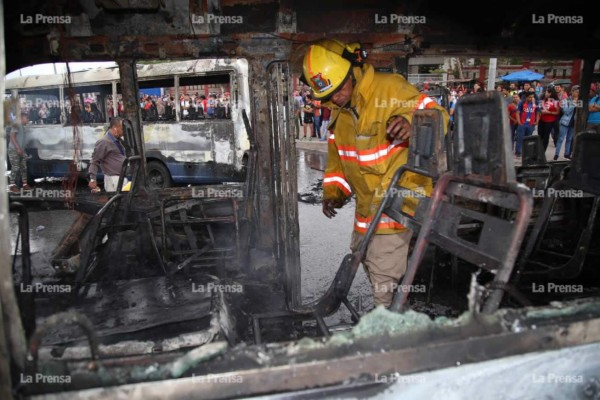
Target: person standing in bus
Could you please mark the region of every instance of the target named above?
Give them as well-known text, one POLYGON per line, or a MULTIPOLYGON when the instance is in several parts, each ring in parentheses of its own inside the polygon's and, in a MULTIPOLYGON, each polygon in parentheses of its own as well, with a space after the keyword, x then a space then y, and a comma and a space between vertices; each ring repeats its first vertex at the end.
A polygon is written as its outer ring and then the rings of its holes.
POLYGON ((216 110, 217 104, 216 95, 212 92, 209 96, 208 103, 207 114, 209 118, 214 118, 216 115, 216 110))
POLYGON ((8 148, 8 155, 11 166, 11 170, 10 179, 11 183, 8 188, 10 192, 19 193, 23 190, 28 191, 32 190, 27 181, 27 163, 26 165, 27 155, 25 152, 25 134, 24 127, 29 123, 29 116, 27 112, 23 112, 21 115, 21 123, 13 126, 10 133, 10 140, 8 148), (22 186, 18 186, 17 178, 20 174, 22 186))
MULTIPOLYGON (((101 191, 97 185, 96 178, 99 168, 101 168, 104 175, 104 187, 107 192, 113 192, 117 191, 117 186, 122 165, 126 157, 125 147, 119 142, 123 136, 123 119, 118 117, 111 120, 109 129, 103 137, 96 142, 88 171, 89 181, 89 188, 94 192, 101 191)), ((128 183, 127 178, 124 178, 123 187, 128 183)))

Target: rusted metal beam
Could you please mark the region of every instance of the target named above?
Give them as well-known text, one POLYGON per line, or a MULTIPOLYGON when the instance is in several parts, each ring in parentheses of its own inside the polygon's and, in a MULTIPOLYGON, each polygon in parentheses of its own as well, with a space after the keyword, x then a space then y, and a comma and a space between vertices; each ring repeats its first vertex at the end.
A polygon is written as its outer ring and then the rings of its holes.
POLYGON ((292 103, 293 99, 291 74, 288 62, 277 62, 270 63, 267 69, 269 75, 268 86, 269 106, 268 110, 272 133, 272 179, 274 184, 275 226, 277 238, 276 243, 276 256, 283 270, 284 284, 288 307, 292 309, 301 303, 301 288, 298 211, 296 157, 295 134, 292 130, 294 116, 292 103))
POLYGON ((258 176, 256 189, 254 192, 258 213, 257 219, 261 221, 260 232, 257 232, 255 246, 270 251, 274 251, 275 235, 273 194, 272 167, 271 128, 267 114, 268 104, 267 88, 268 76, 264 62, 259 59, 251 59, 249 63, 250 90, 254 95, 252 99, 252 126, 254 131, 258 133, 256 138, 257 158, 256 172, 258 176))
MULTIPOLYGON (((11 382, 11 362, 19 369, 23 370, 26 360, 26 340, 15 293, 11 264, 10 237, 9 221, 9 206, 5 176, 6 171, 5 162, 7 152, 5 140, 0 140, 0 181, 0 236, 3 240, 0 240, 0 398, 12 399, 11 382)), ((4 76, 6 71, 4 39, 4 30, 0 28, 0 75, 4 76)), ((4 6, 0 2, 0 18, 4 20, 4 6)), ((5 84, 4 79, 0 81, 0 91, 4 94, 5 84)), ((4 121, 4 108, 0 108, 0 121, 4 121)))
POLYGON ((141 119, 141 110, 139 106, 136 62, 132 59, 126 60, 117 60, 118 67, 119 65, 121 89, 123 101, 125 118, 131 122, 133 130, 133 135, 135 139, 135 143, 128 144, 135 148, 135 155, 139 156, 141 160, 137 164, 140 169, 139 177, 142 181, 137 183, 146 188, 146 162, 143 135, 143 131, 141 119))
POLYGON ((79 212, 77 218, 73 222, 70 228, 63 237, 55 249, 52 254, 52 260, 59 258, 59 259, 68 257, 68 254, 73 245, 78 241, 81 233, 93 215, 79 212))

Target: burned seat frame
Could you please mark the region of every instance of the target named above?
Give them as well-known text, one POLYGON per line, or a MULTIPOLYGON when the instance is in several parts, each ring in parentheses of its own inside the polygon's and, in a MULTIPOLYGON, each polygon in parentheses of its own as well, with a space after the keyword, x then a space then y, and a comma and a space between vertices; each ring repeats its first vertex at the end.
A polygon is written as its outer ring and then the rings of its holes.
MULTIPOLYGON (((529 189, 516 181, 506 107, 501 96, 495 92, 462 97, 456 105, 456 131, 453 143, 452 169, 440 178, 436 185, 404 277, 400 287, 409 289, 422 262, 429 243, 435 244, 466 261, 495 274, 492 290, 483 307, 483 312, 492 313, 499 307, 506 284, 511 276, 514 264, 531 215, 532 207, 532 195, 529 189), (467 218, 481 222, 478 239, 470 240, 458 236, 458 226, 467 218), (468 207, 469 203, 487 207, 488 213, 468 207), (490 213, 496 207, 501 208, 500 212, 490 213)), ((394 311, 403 311, 407 302, 409 290, 398 290, 390 309, 394 311)))
POLYGON ((517 181, 523 183, 527 186, 537 191, 545 191, 553 182, 557 180, 563 170, 571 162, 567 161, 559 161, 547 162, 540 135, 531 135, 523 138, 523 149, 522 166, 517 167, 517 181))
MULTIPOLYGON (((166 274, 166 268, 159 253, 152 229, 150 218, 146 215, 135 221, 115 222, 118 215, 129 216, 134 195, 140 192, 146 191, 146 182, 145 171, 142 165, 142 156, 137 153, 138 146, 132 146, 133 152, 123 161, 117 185, 117 191, 89 222, 83 231, 79 241, 81 248, 80 266, 76 273, 74 294, 78 295, 82 287, 98 265, 98 251, 105 247, 104 239, 106 234, 140 229, 142 234, 149 239, 154 255, 161 267, 163 273, 166 274), (123 191, 123 183, 129 167, 132 171, 131 191, 127 196, 123 191), (124 199, 126 204, 121 205, 124 199)), ((125 119, 123 123, 124 135, 127 143, 133 144, 137 142, 132 123, 125 119)))
POLYGON ((582 271, 594 230, 600 204, 600 176, 597 158, 600 151, 600 134, 592 131, 578 133, 571 166, 567 171, 566 178, 556 182, 546 191, 540 212, 520 258, 518 272, 515 277, 516 282, 521 276, 530 275, 548 274, 551 278, 558 278, 569 279, 578 277, 582 271), (582 197, 593 198, 591 208, 585 224, 575 246, 575 250, 571 255, 542 249, 542 244, 546 235, 560 193, 568 193, 574 191, 582 191, 582 197), (535 259, 544 255, 549 256, 556 260, 561 260, 560 265, 552 266, 535 259))
MULTIPOLYGON (((424 215, 429 203, 429 198, 413 190, 398 185, 399 181, 405 172, 413 172, 431 178, 434 184, 440 176, 448 170, 445 148, 444 122, 441 111, 434 109, 428 110, 417 110, 413 117, 412 130, 410 140, 408 160, 406 164, 399 168, 394 175, 382 202, 374 218, 372 225, 376 225, 384 214, 417 233, 422 224, 424 215), (410 215, 402 210, 404 201, 408 196, 419 200, 414 215, 410 215)), ((365 235, 365 241, 370 241, 372 233, 365 235)))

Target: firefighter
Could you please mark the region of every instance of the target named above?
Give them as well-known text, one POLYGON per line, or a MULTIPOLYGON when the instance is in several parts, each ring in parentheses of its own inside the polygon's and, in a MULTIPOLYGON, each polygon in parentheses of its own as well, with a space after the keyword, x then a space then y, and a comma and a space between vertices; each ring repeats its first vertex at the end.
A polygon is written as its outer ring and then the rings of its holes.
MULTIPOLYGON (((328 160, 323 182, 324 196, 322 207, 324 215, 331 219, 353 193, 356 197, 356 206, 354 226, 351 242, 351 251, 356 251, 374 216, 395 171, 407 161, 412 115, 416 109, 435 108, 443 112, 446 127, 449 119, 447 112, 434 101, 421 93, 400 75, 375 72, 374 67, 364 62, 366 54, 358 44, 345 44, 335 40, 323 40, 309 46, 303 58, 303 78, 312 89, 314 98, 332 110, 329 127, 331 132, 328 142, 328 160)), ((383 214, 364 259, 363 264, 372 286, 375 305, 390 306, 399 281, 406 271, 408 251, 412 232, 383 214)), ((430 178, 411 173, 405 173, 400 182, 401 186, 429 195, 433 186, 430 178)), ((412 201, 413 211, 417 200, 412 201)))

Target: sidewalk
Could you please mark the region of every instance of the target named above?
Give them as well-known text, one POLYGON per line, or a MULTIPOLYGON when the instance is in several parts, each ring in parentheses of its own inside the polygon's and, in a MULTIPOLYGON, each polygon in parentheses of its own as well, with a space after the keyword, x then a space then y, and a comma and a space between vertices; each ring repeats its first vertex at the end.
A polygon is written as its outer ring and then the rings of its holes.
POLYGON ((296 140, 296 147, 298 150, 302 150, 318 152, 326 154, 328 149, 327 145, 327 141, 319 141, 319 139, 314 138, 310 141, 304 140, 296 140))

